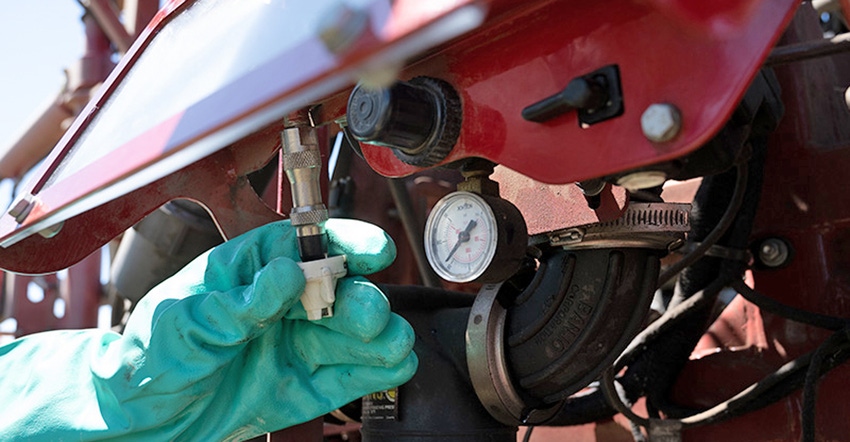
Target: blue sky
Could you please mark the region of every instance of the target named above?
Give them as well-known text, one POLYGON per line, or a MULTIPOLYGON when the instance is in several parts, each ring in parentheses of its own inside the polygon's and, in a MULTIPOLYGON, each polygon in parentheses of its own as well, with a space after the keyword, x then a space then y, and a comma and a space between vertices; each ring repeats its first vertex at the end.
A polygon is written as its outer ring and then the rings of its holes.
POLYGON ((55 97, 64 83, 64 68, 73 65, 84 52, 85 42, 81 20, 82 8, 75 0, 25 0, 4 2, 3 12, 0 16, 0 152, 5 151, 28 124, 47 103, 55 97))

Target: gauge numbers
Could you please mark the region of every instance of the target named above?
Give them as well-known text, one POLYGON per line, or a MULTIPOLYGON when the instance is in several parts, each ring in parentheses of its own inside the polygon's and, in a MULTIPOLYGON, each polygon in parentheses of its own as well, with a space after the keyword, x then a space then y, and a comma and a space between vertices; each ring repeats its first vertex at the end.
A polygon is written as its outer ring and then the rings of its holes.
POLYGON ((457 282, 467 282, 475 280, 485 272, 496 254, 497 242, 497 226, 493 210, 481 196, 468 192, 454 192, 440 200, 433 209, 426 223, 425 238, 426 255, 431 266, 437 274, 448 281, 457 282))

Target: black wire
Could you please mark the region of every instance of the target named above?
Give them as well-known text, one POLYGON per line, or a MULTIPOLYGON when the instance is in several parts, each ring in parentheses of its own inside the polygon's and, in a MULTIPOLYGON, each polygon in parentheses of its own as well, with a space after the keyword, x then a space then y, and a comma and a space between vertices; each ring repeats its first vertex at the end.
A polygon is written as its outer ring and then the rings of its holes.
POLYGON ((737 166, 736 184, 729 205, 718 223, 714 228, 699 245, 677 262, 664 271, 659 277, 658 283, 658 287, 662 286, 683 270, 700 260, 706 253, 726 232, 733 223, 737 214, 741 207, 745 197, 748 179, 748 168, 747 163, 743 162, 737 166))
MULTIPOLYGON (((719 422, 763 408, 782 399, 805 385, 809 393, 804 392, 804 397, 813 402, 815 398, 810 392, 814 387, 814 382, 810 381, 806 384, 807 373, 822 375, 850 359, 850 324, 835 334, 835 338, 824 342, 817 350, 803 355, 785 364, 772 373, 738 393, 733 397, 707 410, 693 414, 693 410, 679 410, 684 414, 691 414, 681 419, 683 428, 705 425, 719 422), (814 355, 819 349, 824 356, 814 368, 810 368, 814 355)), ((689 312, 703 305, 730 281, 731 272, 722 274, 704 289, 670 310, 641 333, 615 363, 616 371, 631 364, 639 353, 656 339, 689 317, 689 312)), ((636 415, 623 404, 619 394, 613 395, 617 390, 613 383, 613 370, 609 369, 603 375, 600 389, 605 402, 614 409, 640 424, 647 424, 648 420, 636 415)), ((802 418, 805 428, 813 427, 814 406, 805 406, 802 418)), ((738 278, 734 278, 731 285, 736 287, 738 278)), ((750 292, 739 288, 739 292, 750 292)), ((786 306, 790 311, 795 309, 786 306)))
POLYGON ((522 442, 529 442, 533 431, 535 427, 536 426, 530 425, 532 426, 528 426, 522 442))
POLYGON ((844 329, 848 324, 848 320, 841 318, 815 313, 792 307, 784 304, 760 293, 752 289, 742 280, 732 281, 731 287, 738 291, 743 297, 763 310, 782 317, 789 319, 793 321, 815 326, 833 331, 844 329))
POLYGON ((641 425, 649 430, 650 420, 642 417, 633 412, 622 396, 620 391, 616 388, 614 376, 614 368, 611 367, 604 371, 601 380, 601 389, 609 404, 619 412, 629 419, 631 434, 635 442, 646 442, 646 439, 640 429, 641 425))
MULTIPOLYGON (((735 412, 741 410, 752 411, 748 406, 751 402, 760 397, 776 386, 786 381, 796 373, 801 373, 804 368, 808 366, 811 360, 812 353, 808 353, 785 364, 774 372, 743 390, 731 398, 707 410, 682 419, 683 427, 693 427, 713 423, 742 414, 735 412)), ((765 402, 764 406, 769 405, 765 402)))
POLYGON ((624 402, 616 388, 614 376, 614 368, 610 367, 603 372, 601 380, 601 388, 603 393, 611 406, 630 421, 646 428, 649 428, 650 423, 649 419, 639 416, 624 402))
POLYGON ((717 294, 728 285, 729 281, 737 277, 734 271, 723 271, 718 277, 702 290, 696 293, 674 307, 668 310, 658 319, 648 326, 635 337, 624 352, 620 355, 614 365, 617 370, 631 364, 642 352, 648 346, 655 340, 691 317, 690 313, 701 310, 707 303, 714 303, 717 294))
POLYGON ((803 390, 803 404, 801 414, 801 423, 802 427, 801 440, 804 442, 814 442, 815 438, 815 413, 817 393, 817 385, 822 374, 821 369, 825 359, 832 353, 839 349, 840 345, 847 341, 850 328, 845 328, 830 336, 825 342, 818 347, 811 359, 811 362, 806 372, 803 390))
MULTIPOLYGON (((850 358, 850 325, 830 337, 820 345, 816 351, 805 354, 785 364, 774 372, 748 387, 729 399, 709 409, 681 419, 682 429, 715 423, 765 407, 785 397, 804 384, 804 401, 801 419, 803 424, 803 442, 814 441, 814 415, 817 379, 822 375, 850 358)), ((634 413, 624 402, 614 382, 614 368, 604 371, 601 381, 602 392, 611 406, 635 424, 649 428, 650 420, 634 413)))
POLYGON ((785 364, 774 372, 743 390, 733 397, 707 410, 682 419, 683 428, 693 427, 715 423, 765 407, 785 397, 801 386, 809 372, 815 373, 819 376, 831 370, 850 358, 850 343, 848 343, 846 332, 842 330, 826 341, 815 351, 801 356, 785 364), (812 369, 812 365, 818 351, 822 352, 823 356, 831 356, 830 358, 820 357, 821 361, 812 369))

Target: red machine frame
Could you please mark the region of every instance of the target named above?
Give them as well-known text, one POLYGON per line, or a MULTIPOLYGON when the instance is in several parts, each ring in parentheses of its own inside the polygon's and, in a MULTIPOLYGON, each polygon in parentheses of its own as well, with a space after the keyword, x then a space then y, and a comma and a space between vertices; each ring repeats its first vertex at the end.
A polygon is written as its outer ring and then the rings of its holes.
MULTIPOLYGON (((253 135, 125 195, 65 219, 61 234, 49 239, 36 235, 10 240, 17 232, 38 225, 59 210, 239 119, 332 78, 332 72, 350 71, 414 34, 421 27, 468 6, 487 6, 487 18, 478 31, 426 51, 400 72, 404 78, 428 74, 446 79, 462 89, 466 122, 458 146, 443 163, 473 156, 487 158, 544 183, 563 183, 621 172, 683 156, 702 145, 723 125, 797 9, 794 1, 771 2, 764 0, 697 2, 678 0, 623 1, 620 8, 589 2, 490 0, 445 2, 424 15, 415 1, 397 1, 383 40, 368 34, 340 59, 317 57, 318 40, 312 41, 195 107, 165 120, 163 124, 99 161, 66 182, 44 188, 47 178, 93 116, 91 111, 78 120, 48 160, 40 180, 27 188, 42 204, 19 226, 8 216, 0 217, 0 233, 8 246, 0 251, 0 266, 17 272, 40 273, 57 270, 77 262, 171 198, 189 198, 202 202, 214 212, 223 231, 229 236, 282 217, 263 205, 247 184, 246 175, 264 165, 276 154, 280 123, 270 123, 253 135), (610 63, 620 66, 626 111, 618 118, 585 128, 579 126, 575 115, 566 115, 542 124, 521 120, 522 108, 563 88, 570 79, 610 63), (682 132, 668 143, 652 143, 642 135, 639 122, 642 111, 654 103, 673 103, 683 116, 682 132), (282 80, 275 68, 293 56, 319 70, 315 76, 282 80), (203 124, 175 133, 181 120, 194 113, 203 124), (249 84, 269 85, 255 95, 245 94, 249 84), (214 103, 243 99, 225 112, 214 103), (560 22, 557 28, 542 26, 548 19, 560 22), (137 149, 139 142, 159 149, 137 149)), ((796 257, 788 267, 754 271, 755 287, 789 305, 840 317, 850 316, 847 250, 850 246, 850 202, 843 193, 826 193, 823 189, 843 189, 843 174, 850 166, 850 134, 838 125, 835 139, 818 139, 818 130, 835 129, 816 122, 836 119, 833 108, 818 110, 813 93, 802 86, 783 95, 788 115, 772 139, 765 180, 772 186, 763 195, 754 238, 782 237, 792 244, 796 257), (802 120, 817 128, 801 132, 802 120)), ((736 299, 704 339, 673 392, 674 400, 695 406, 712 405, 822 341, 826 333, 759 312, 754 305, 736 299)), ((745 439, 759 441, 798 435, 798 395, 741 419, 685 433, 689 440, 745 439)), ((192 1, 176 0, 159 13, 88 110, 101 106, 160 27, 192 1)), ((330 123, 342 117, 348 84, 333 81, 315 98, 317 123, 330 123)), ((850 369, 838 368, 824 380, 819 408, 835 407, 828 416, 847 415, 850 411, 840 394, 850 380, 850 369)), ((362 149, 371 166, 386 176, 402 177, 420 170, 399 161, 388 149, 366 145, 362 149)), ((848 435, 847 423, 822 418, 817 422, 821 438, 828 440, 848 435)), ((777 72, 784 81, 800 83, 811 67, 787 67, 777 72)), ((539 218, 548 208, 532 206, 524 215, 539 218)), ((804 41, 805 32, 792 26, 793 42, 804 41)), ((584 203, 575 193, 576 208, 584 203)))

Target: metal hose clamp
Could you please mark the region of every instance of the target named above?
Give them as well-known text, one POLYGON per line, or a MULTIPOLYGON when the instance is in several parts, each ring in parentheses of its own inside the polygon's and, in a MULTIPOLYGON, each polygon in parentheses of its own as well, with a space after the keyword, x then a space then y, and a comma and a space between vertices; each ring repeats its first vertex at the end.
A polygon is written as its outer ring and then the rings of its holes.
POLYGON ((509 375, 504 347, 504 334, 507 312, 497 301, 497 296, 503 284, 485 284, 477 296, 470 312, 465 339, 467 362, 473 386, 477 396, 492 417, 504 424, 513 426, 533 424, 543 422, 552 417, 560 407, 560 402, 544 409, 537 409, 529 407, 515 389, 509 375))

